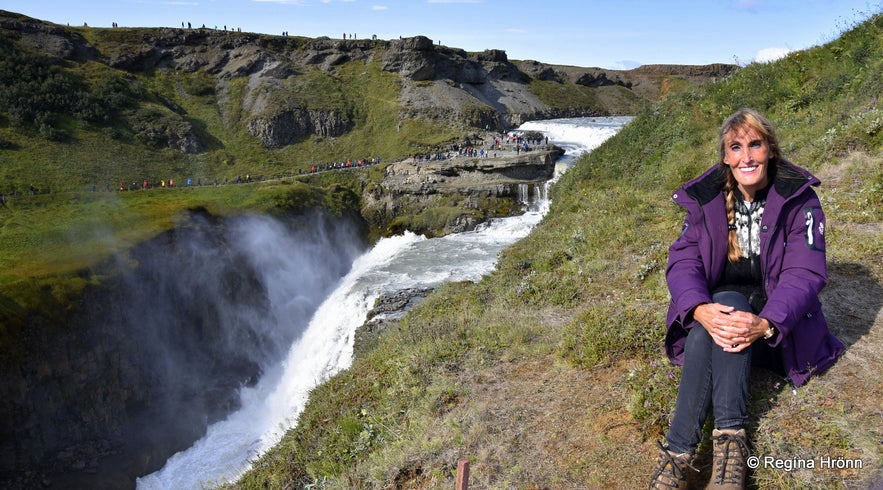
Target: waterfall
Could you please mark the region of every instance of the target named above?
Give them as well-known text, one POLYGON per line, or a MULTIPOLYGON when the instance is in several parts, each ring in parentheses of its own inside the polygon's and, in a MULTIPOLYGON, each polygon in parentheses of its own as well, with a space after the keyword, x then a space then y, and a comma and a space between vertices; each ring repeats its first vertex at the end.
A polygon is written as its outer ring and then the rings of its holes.
MULTIPOLYGON (((448 281, 475 281, 493 270, 499 253, 514 242, 526 236, 542 219, 549 208, 547 188, 550 183, 518 186, 519 201, 530 205, 523 215, 489 221, 472 231, 430 239, 407 232, 402 235, 382 239, 369 251, 357 259, 349 272, 319 307, 302 335, 292 344, 284 361, 266 374, 256 385, 242 390, 242 408, 223 421, 211 426, 205 436, 190 448, 171 457, 161 470, 136 480, 139 489, 196 489, 234 479, 248 469, 250 462, 279 441, 286 430, 295 424, 312 388, 351 364, 355 330, 363 324, 374 300, 383 293, 415 287, 434 287, 448 281)), ((592 149, 615 134, 630 118, 580 118, 528 123, 521 128, 544 131, 553 143, 565 148, 565 154, 556 166, 555 180, 583 153, 592 149)))
POLYGON ((527 183, 520 183, 517 187, 517 200, 521 203, 523 207, 529 208, 531 201, 530 190, 531 184, 527 183))

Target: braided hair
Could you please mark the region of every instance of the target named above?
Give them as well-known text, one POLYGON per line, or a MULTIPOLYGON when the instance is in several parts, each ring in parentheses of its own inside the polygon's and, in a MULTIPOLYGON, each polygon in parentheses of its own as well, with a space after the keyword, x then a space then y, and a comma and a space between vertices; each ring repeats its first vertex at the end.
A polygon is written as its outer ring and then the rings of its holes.
POLYGON ((753 109, 743 108, 731 115, 722 125, 719 134, 719 142, 720 162, 727 170, 727 177, 723 188, 726 203, 727 221, 729 226, 728 243, 728 261, 737 262, 742 256, 742 251, 739 244, 735 221, 736 207, 736 197, 737 183, 732 171, 724 161, 726 156, 726 137, 730 132, 753 130, 766 141, 770 149, 769 167, 772 171, 781 155, 777 137, 771 122, 757 111, 753 109))

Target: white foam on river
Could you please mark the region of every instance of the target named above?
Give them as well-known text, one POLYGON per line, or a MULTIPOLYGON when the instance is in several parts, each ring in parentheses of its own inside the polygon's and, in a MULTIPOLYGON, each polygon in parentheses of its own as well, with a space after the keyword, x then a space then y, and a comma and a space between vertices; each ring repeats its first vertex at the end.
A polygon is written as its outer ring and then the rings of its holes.
MULTIPOLYGON (((304 407, 311 389, 352 364, 354 331, 364 323, 370 309, 381 294, 414 287, 435 287, 447 281, 476 281, 493 270, 499 253, 505 248, 530 233, 547 212, 549 203, 543 199, 533 203, 523 215, 493 220, 472 231, 431 239, 408 232, 378 241, 374 247, 355 261, 351 270, 317 310, 304 333, 291 345, 287 358, 277 366, 271 367, 255 386, 241 389, 241 409, 207 428, 207 434, 188 449, 173 455, 160 470, 137 479, 137 488, 144 490, 173 489, 198 489, 235 479, 249 468, 250 463, 278 442, 287 429, 293 426, 304 407)), ((579 155, 596 147, 619 130, 631 118, 609 117, 548 120, 525 123, 519 130, 543 131, 552 143, 565 148, 566 153, 559 162, 557 178, 579 155)), ((293 274, 289 279, 294 285, 299 279, 293 274)), ((547 193, 539 192, 541 199, 547 193)))

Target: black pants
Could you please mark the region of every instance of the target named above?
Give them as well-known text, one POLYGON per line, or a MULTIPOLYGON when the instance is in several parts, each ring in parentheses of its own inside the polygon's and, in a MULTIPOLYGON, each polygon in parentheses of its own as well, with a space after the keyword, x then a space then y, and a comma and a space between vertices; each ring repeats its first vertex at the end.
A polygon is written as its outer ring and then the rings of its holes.
MULTIPOLYGON (((679 453, 694 453, 701 439, 701 433, 709 408, 712 407, 716 429, 739 429, 747 422, 746 407, 748 392, 748 385, 753 353, 759 349, 770 350, 761 339, 753 343, 751 347, 738 352, 726 352, 715 343, 703 326, 697 325, 690 329, 686 341, 683 367, 673 420, 666 438, 670 450, 679 453)), ((751 312, 752 308, 743 294, 731 291, 724 291, 713 294, 712 302, 733 306, 736 310, 751 312)), ((767 357, 765 351, 760 357, 767 357)))

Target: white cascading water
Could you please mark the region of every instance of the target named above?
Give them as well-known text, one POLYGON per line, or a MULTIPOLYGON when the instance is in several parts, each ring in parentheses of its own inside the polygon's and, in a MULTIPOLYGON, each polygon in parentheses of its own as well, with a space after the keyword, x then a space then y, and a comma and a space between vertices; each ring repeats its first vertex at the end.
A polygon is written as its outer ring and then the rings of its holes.
MULTIPOLYGON (((357 259, 350 271, 317 310, 303 335, 294 341, 284 362, 268 370, 258 383, 241 391, 241 408, 223 420, 210 426, 205 436, 188 449, 171 456, 161 470, 137 479, 137 488, 145 490, 173 489, 180 490, 205 488, 235 479, 249 468, 250 463, 279 441, 286 430, 293 426, 306 403, 310 390, 331 376, 351 365, 355 330, 364 323, 375 301, 381 294, 414 287, 434 287, 448 281, 477 280, 494 269, 499 252, 528 234, 549 209, 545 188, 535 189, 532 195, 541 199, 531 201, 524 215, 493 220, 472 231, 430 239, 410 233, 382 239, 368 252, 357 259)), ((623 127, 632 118, 624 117, 558 119, 525 123, 519 130, 542 131, 551 142, 565 149, 566 153, 558 162, 553 182, 583 153, 592 150, 623 127)))

